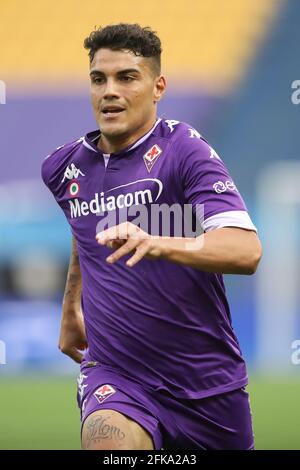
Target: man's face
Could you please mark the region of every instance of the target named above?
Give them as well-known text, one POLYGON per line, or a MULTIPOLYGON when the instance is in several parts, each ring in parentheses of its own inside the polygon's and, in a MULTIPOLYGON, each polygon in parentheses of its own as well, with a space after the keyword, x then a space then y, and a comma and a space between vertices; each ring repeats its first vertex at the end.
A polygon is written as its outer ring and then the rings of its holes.
POLYGON ((91 99, 94 113, 103 137, 108 141, 115 142, 128 140, 133 141, 148 130, 149 126, 153 125, 156 115, 156 103, 161 97, 165 88, 165 79, 161 76, 156 76, 151 67, 153 60, 139 56, 135 56, 131 51, 115 51, 108 49, 100 49, 96 52, 90 68, 91 86, 91 99))

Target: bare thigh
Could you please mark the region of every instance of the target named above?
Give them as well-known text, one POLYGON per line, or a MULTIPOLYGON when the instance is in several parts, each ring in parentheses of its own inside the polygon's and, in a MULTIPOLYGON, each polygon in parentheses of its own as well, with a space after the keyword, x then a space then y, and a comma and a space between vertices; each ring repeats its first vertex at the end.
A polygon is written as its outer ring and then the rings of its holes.
POLYGON ((84 423, 82 433, 82 448, 85 450, 153 450, 154 448, 152 437, 143 427, 134 421, 118 412, 106 409, 104 410, 98 410, 92 413, 87 418, 84 423))

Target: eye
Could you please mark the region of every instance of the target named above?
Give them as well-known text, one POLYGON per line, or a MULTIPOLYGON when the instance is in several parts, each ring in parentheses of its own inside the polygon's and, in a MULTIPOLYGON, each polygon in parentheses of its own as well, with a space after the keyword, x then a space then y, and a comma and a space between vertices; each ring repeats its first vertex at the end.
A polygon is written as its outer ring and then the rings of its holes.
POLYGON ((102 84, 104 82, 104 78, 102 77, 92 77, 91 81, 93 82, 91 83, 98 84, 102 84))
POLYGON ((120 80, 125 82, 129 82, 135 79, 133 78, 135 77, 125 75, 126 76, 122 76, 121 75, 120 80))

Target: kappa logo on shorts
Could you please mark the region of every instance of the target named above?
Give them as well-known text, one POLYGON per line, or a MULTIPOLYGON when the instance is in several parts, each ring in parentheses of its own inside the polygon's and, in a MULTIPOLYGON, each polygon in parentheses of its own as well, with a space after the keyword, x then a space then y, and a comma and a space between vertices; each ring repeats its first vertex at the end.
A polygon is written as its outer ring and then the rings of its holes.
POLYGON ((143 158, 147 169, 150 174, 150 172, 153 166, 162 152, 162 151, 159 146, 155 144, 144 154, 143 158))
POLYGON ((85 388, 89 385, 86 383, 84 383, 87 378, 87 376, 82 373, 81 372, 78 376, 77 380, 78 388, 78 393, 80 397, 81 402, 82 401, 85 388))
POLYGON ((115 393, 116 393, 116 389, 111 386, 112 385, 106 384, 98 388, 94 393, 95 398, 97 399, 99 403, 101 403, 115 393))

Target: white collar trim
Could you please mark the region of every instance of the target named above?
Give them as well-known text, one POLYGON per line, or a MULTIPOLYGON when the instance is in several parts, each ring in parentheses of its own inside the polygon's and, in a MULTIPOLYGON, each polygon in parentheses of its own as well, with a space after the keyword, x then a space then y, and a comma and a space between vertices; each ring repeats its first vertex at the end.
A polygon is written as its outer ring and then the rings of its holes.
MULTIPOLYGON (((154 125, 147 134, 140 138, 137 142, 127 149, 127 151, 134 149, 144 142, 150 135, 161 121, 161 118, 158 118, 154 125)), ((97 150, 96 150, 90 145, 86 141, 84 137, 83 141, 83 145, 87 148, 97 153, 97 150)), ((98 138, 97 136, 94 140, 97 138, 98 138)), ((107 154, 105 155, 109 155, 111 154, 107 154)))

